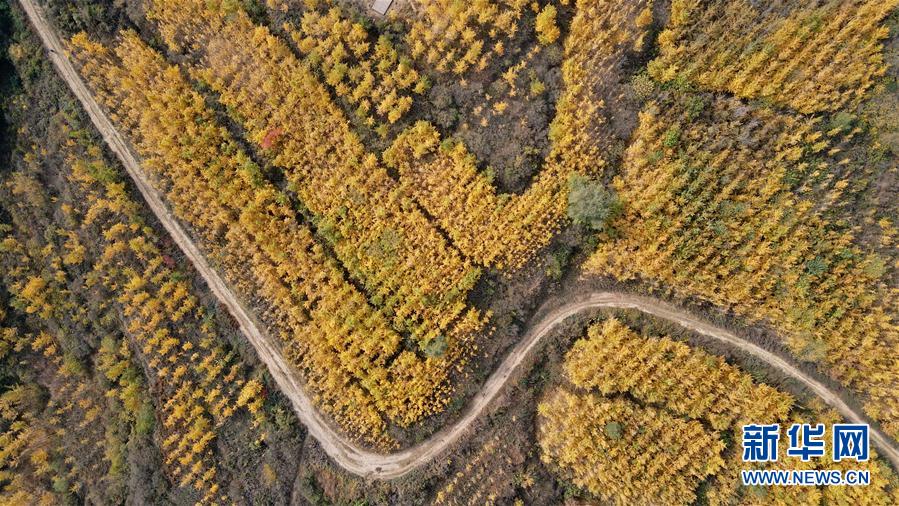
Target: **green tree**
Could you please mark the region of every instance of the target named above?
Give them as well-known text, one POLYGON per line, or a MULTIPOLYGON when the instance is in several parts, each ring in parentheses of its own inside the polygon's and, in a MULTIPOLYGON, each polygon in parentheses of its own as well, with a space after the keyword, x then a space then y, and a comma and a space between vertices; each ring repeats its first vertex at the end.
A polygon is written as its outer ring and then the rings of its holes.
POLYGON ((611 191, 605 188, 603 184, 581 175, 575 174, 569 179, 568 216, 574 223, 585 226, 595 231, 605 231, 608 225, 621 211, 621 205, 616 195, 611 191))

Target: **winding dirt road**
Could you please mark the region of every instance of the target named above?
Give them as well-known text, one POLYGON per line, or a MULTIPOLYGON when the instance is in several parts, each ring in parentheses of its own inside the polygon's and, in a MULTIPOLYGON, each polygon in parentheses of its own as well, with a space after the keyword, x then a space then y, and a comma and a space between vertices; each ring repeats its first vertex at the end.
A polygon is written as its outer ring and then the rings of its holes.
MULTIPOLYGON (((80 101, 96 127, 123 165, 151 209, 174 240, 207 283, 214 294, 236 319, 241 330, 256 350, 282 391, 290 400, 300 420, 333 460, 349 472, 369 478, 390 479, 402 477, 438 456, 464 436, 473 421, 491 409, 492 403, 524 360, 553 328, 571 316, 599 308, 634 309, 677 324, 753 356, 800 382, 852 422, 865 423, 867 419, 851 407, 837 394, 778 355, 737 336, 724 329, 705 322, 685 311, 654 299, 616 292, 596 292, 568 303, 548 313, 517 343, 456 422, 416 446, 388 455, 371 452, 356 445, 336 430, 314 405, 270 338, 260 327, 220 276, 208 263, 188 234, 169 211, 160 195, 144 174, 137 159, 96 101, 68 59, 61 41, 34 0, 19 0, 41 39, 60 75, 80 101)), ((872 428, 870 436, 880 452, 899 470, 899 450, 884 434, 872 428)))

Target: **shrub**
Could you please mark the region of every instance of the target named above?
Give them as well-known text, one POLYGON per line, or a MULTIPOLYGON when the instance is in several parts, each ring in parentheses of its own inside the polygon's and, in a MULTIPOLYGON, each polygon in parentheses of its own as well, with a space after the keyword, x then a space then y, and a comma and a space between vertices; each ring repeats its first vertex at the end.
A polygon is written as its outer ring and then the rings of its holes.
POLYGON ((598 182, 581 175, 573 175, 569 181, 568 216, 574 223, 585 226, 595 231, 605 231, 609 223, 617 216, 621 209, 620 203, 616 195, 598 182))

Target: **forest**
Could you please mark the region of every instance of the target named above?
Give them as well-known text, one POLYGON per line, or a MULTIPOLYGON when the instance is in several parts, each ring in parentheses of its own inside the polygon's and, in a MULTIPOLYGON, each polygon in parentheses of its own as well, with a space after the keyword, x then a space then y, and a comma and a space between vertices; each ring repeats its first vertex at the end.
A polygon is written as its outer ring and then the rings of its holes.
POLYGON ((5 0, 0 12, 0 504, 899 504, 899 475, 888 450, 899 448, 899 115, 899 0, 738 0, 396 0, 383 17, 355 0, 5 0), (868 469, 872 483, 863 487, 756 487, 739 483, 741 426, 758 423, 841 423, 848 416, 790 371, 818 382, 883 435, 868 462, 782 459, 763 469, 868 469), (598 293, 661 303, 783 360, 791 369, 633 304, 594 305, 542 323, 598 293), (390 480, 351 470, 334 452, 388 456, 419 451, 465 424, 460 437, 390 480), (64 48, 50 51, 29 7, 40 10, 64 48), (98 106, 87 107, 57 63, 66 60, 98 106), (222 284, 216 285, 170 228, 179 226, 222 284), (140 181, 126 168, 121 149, 140 161, 140 181), (95 119, 102 114, 123 142, 118 147, 95 119), (503 384, 488 400, 478 400, 501 372, 503 384), (164 202, 164 214, 148 203, 147 190, 164 202))

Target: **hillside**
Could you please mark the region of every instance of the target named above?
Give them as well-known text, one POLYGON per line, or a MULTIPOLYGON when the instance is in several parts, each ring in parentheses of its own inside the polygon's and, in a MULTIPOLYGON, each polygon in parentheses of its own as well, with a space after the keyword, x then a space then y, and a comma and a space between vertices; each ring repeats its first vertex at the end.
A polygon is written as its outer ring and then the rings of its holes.
POLYGON ((899 1, 855 0, 749 2, 681 0, 395 1, 384 17, 350 0, 25 0, 1 4, 0 320, 0 504, 112 503, 371 504, 891 504, 899 502, 899 260, 895 219, 899 212, 899 1), (872 459, 861 463, 783 459, 763 469, 868 470, 873 480, 866 487, 749 487, 739 483, 741 426, 747 423, 870 423, 872 459))

